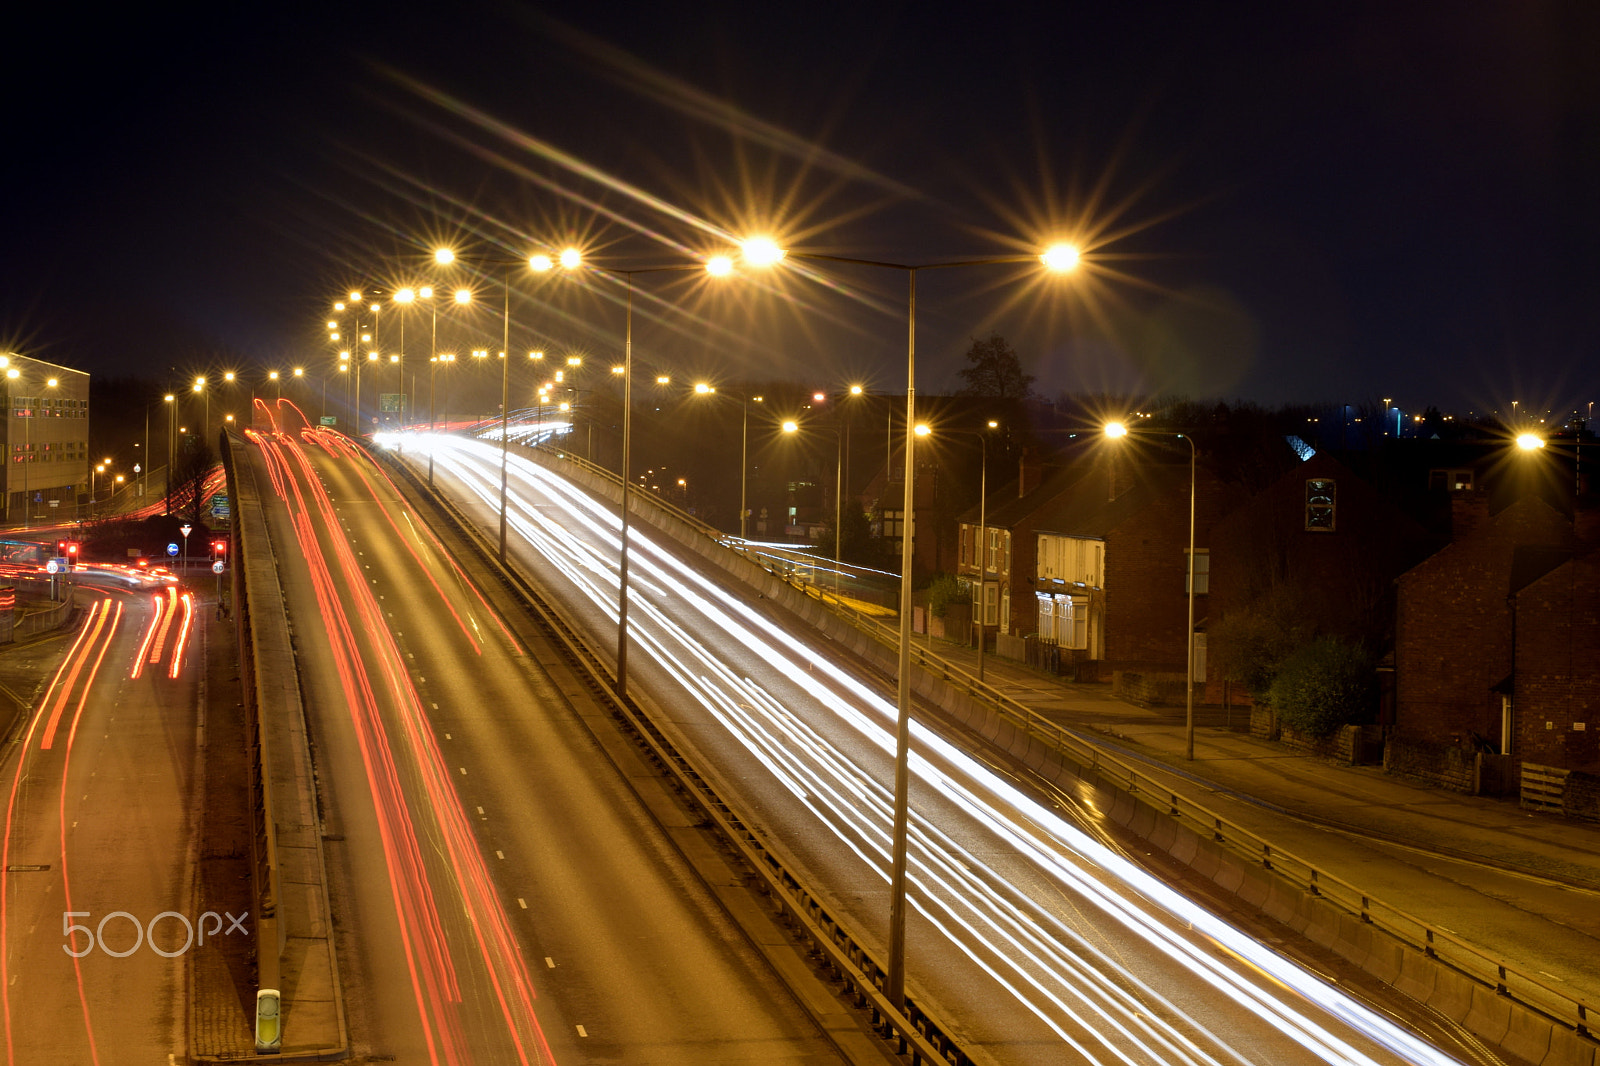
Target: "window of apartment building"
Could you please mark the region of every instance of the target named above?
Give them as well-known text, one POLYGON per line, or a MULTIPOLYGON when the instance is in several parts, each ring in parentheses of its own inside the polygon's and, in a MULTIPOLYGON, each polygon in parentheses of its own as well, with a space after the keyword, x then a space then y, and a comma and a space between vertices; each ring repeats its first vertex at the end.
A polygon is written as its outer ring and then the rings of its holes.
MULTIPOLYGON (((1195 595, 1207 595, 1209 590, 1209 549, 1195 549, 1192 571, 1195 595)), ((1189 590, 1186 583, 1185 593, 1187 594, 1189 590)))
POLYGON ((1435 469, 1429 471, 1429 489, 1434 490, 1442 490, 1450 492, 1471 491, 1474 487, 1474 472, 1469 469, 1435 469))
POLYGON ((1336 482, 1332 479, 1307 479, 1305 494, 1305 527, 1306 531, 1325 532, 1334 532, 1336 527, 1336 482))
POLYGON ((987 538, 985 547, 984 564, 985 572, 996 569, 1000 552, 1000 544, 1002 531, 990 527, 987 531, 987 538))

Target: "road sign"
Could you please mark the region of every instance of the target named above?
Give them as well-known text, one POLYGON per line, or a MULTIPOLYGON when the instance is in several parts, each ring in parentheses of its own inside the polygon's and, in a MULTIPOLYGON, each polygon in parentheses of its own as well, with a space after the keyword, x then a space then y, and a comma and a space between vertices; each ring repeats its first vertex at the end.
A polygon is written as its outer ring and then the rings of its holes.
POLYGON ((226 566, 224 560, 216 560, 212 565, 212 570, 214 574, 220 575, 224 573, 226 566))
POLYGON ((186 523, 180 526, 180 532, 185 539, 186 539, 193 529, 192 525, 186 523))
POLYGON ((230 500, 228 496, 218 492, 212 496, 210 502, 210 511, 213 517, 220 518, 227 518, 231 512, 230 500))
POLYGON ((167 546, 166 551, 169 557, 174 557, 178 555, 180 549, 178 543, 169 543, 167 546))
POLYGON ((60 573, 66 572, 69 568, 68 560, 65 557, 51 558, 46 565, 47 573, 54 575, 60 573))
POLYGON ((337 417, 325 415, 320 417, 319 421, 322 426, 337 426, 337 417))
POLYGON ((133 472, 138 475, 141 471, 141 464, 135 464, 133 468, 133 472))
POLYGON ((34 495, 34 501, 32 502, 38 503, 43 501, 42 492, 36 492, 34 495))

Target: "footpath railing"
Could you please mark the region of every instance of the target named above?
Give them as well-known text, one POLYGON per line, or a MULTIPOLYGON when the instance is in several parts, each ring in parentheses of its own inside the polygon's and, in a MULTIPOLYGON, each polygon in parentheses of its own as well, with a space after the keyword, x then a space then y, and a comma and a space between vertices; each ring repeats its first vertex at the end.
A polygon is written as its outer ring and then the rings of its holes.
MULTIPOLYGON (((1308 895, 1324 900, 1349 916, 1450 967, 1494 993, 1528 1006, 1584 1037, 1594 1038, 1595 1006, 1526 971, 1304 859, 1175 790, 1165 782, 1073 730, 1053 722, 913 640, 911 651, 912 665, 978 703, 992 708, 1025 736, 1052 749, 1058 757, 1094 774, 1149 808, 1284 879, 1308 895)), ((824 587, 801 580, 791 568, 782 567, 652 494, 648 501, 739 556, 759 566, 803 595, 821 602, 854 628, 890 648, 898 648, 899 630, 859 611, 824 587)), ((598 476, 619 484, 616 474, 547 445, 541 449, 598 476)))

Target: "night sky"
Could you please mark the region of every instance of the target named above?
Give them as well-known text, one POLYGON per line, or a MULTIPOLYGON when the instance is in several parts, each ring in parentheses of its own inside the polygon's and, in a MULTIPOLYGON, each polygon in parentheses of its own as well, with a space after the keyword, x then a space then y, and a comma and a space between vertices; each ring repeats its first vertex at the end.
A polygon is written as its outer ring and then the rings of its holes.
MULTIPOLYGON (((951 391, 969 338, 997 331, 1013 343, 1048 398, 1065 390, 1256 401, 1395 402, 1409 409, 1571 408, 1600 397, 1600 68, 1595 4, 1469 3, 992 5, 504 4, 128 7, 107 16, 62 3, 7 16, 0 346, 86 369, 175 381, 206 368, 328 366, 327 304, 351 284, 466 283, 429 267, 428 249, 442 239, 465 254, 500 258, 579 241, 598 264, 651 267, 726 249, 720 234, 769 231, 793 248, 913 264, 1033 251, 1053 237, 1083 241, 1088 265, 1069 279, 1022 266, 927 272, 919 282, 919 390, 951 391)), ((905 276, 893 271, 844 271, 809 281, 792 265, 774 274, 711 281, 693 272, 641 275, 636 356, 680 374, 903 388, 905 276)), ((613 359, 621 345, 618 287, 590 275, 519 284, 513 348, 535 344, 613 359)), ((440 346, 499 341, 487 310, 447 326, 440 346)), ((424 316, 412 315, 407 358, 426 354, 424 316)))

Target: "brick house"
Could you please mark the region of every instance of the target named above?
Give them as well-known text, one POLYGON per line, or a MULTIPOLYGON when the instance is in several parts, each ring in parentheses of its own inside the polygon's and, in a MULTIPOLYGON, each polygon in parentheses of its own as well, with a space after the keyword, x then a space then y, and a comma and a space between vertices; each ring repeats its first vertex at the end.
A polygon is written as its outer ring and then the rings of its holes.
MULTIPOLYGON (((1109 680, 1117 669, 1177 673, 1180 684, 1186 660, 1187 594, 1185 576, 1189 529, 1189 464, 1153 461, 1080 445, 1076 459, 1042 477, 1024 465, 1014 498, 988 508, 983 595, 978 594, 978 509, 961 516, 959 573, 974 584, 974 596, 1004 633, 1037 636, 1042 664, 1085 680, 1109 680)), ((1196 621, 1206 614, 1208 530, 1231 496, 1202 463, 1196 470, 1196 621)), ((1197 675, 1204 656, 1203 643, 1197 643, 1197 675)))
POLYGON ((1600 553, 1587 551, 1532 580, 1514 594, 1514 623, 1510 634, 1513 669, 1511 689, 1512 737, 1507 751, 1515 760, 1563 770, 1600 774, 1600 553))
POLYGON ((1460 494, 1454 502, 1455 536, 1450 544, 1401 575, 1397 582, 1395 666, 1396 707, 1392 738, 1400 744, 1440 745, 1471 751, 1481 748, 1504 752, 1511 725, 1516 594, 1569 559, 1575 541, 1570 520, 1536 497, 1525 497, 1490 517, 1487 496, 1480 491, 1460 494))
MULTIPOLYGON (((1315 634, 1385 639, 1393 617, 1393 580, 1437 546, 1437 540, 1387 496, 1328 453, 1317 453, 1301 462, 1222 519, 1211 533, 1210 624, 1237 612, 1280 611, 1315 634)), ((1229 659, 1225 626, 1211 636, 1206 700, 1215 703, 1249 703, 1249 694, 1230 682, 1222 665, 1229 659)))

